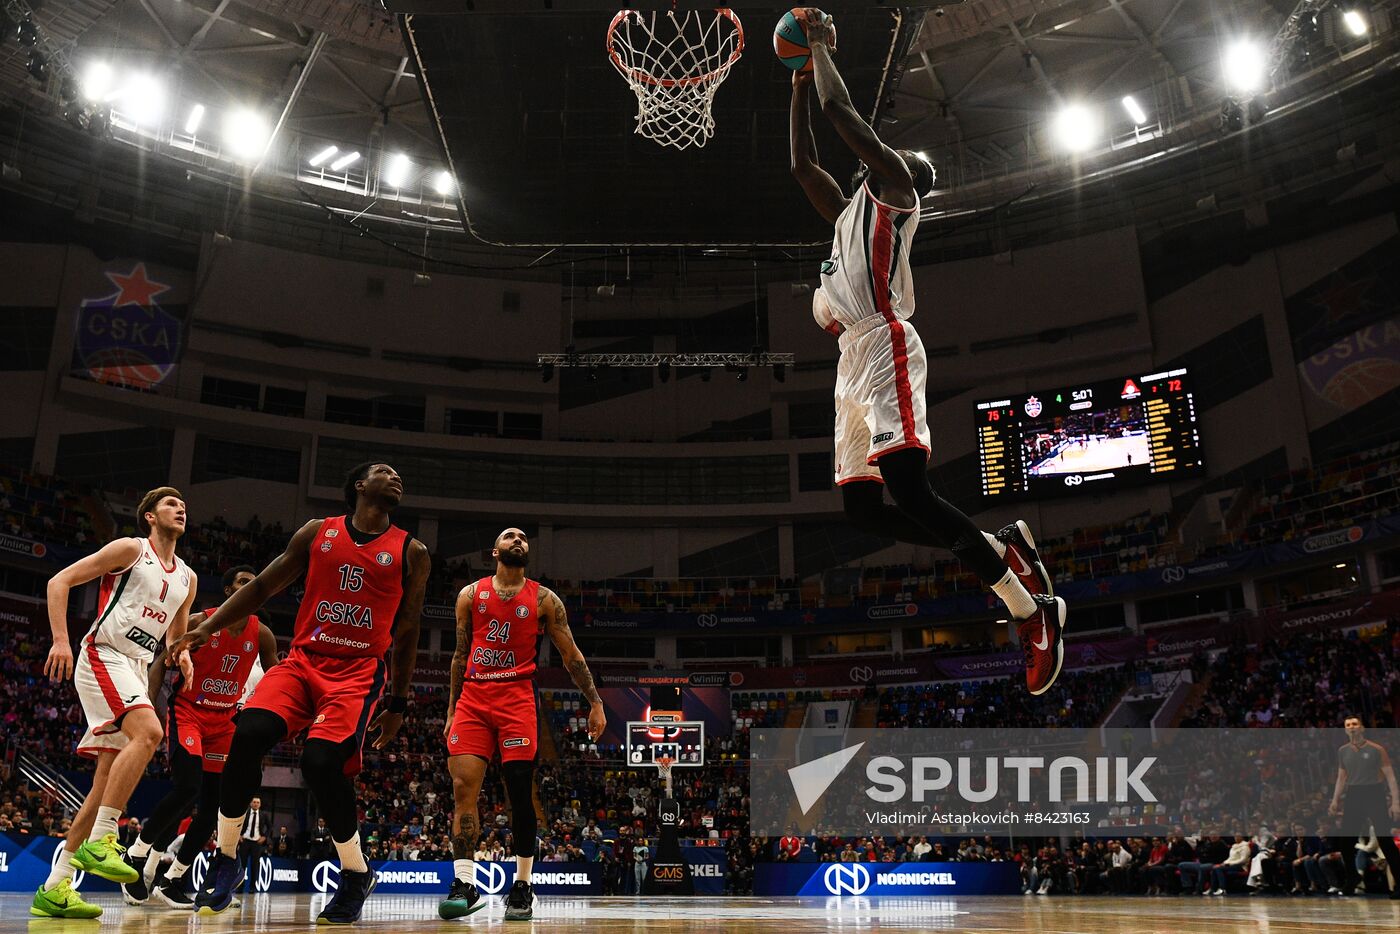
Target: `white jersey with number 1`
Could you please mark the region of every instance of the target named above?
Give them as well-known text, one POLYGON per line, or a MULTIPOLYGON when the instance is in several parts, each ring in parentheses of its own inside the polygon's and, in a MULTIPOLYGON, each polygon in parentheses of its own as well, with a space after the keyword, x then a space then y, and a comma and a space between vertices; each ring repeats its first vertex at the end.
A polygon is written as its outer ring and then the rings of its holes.
POLYGON ((109 647, 124 655, 150 663, 157 652, 163 651, 165 634, 189 593, 191 573, 187 565, 176 555, 168 567, 154 551, 148 539, 140 539, 141 554, 130 567, 101 577, 97 617, 83 642, 109 647))

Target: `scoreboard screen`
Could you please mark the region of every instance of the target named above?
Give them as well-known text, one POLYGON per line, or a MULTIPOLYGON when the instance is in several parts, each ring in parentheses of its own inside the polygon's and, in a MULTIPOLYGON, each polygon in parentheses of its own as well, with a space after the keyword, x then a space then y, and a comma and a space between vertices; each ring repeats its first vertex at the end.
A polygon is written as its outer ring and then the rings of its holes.
POLYGON ((1191 381, 1185 368, 1134 376, 976 403, 976 420, 982 496, 995 501, 1103 492, 1156 480, 1190 476, 1204 470, 1191 381))

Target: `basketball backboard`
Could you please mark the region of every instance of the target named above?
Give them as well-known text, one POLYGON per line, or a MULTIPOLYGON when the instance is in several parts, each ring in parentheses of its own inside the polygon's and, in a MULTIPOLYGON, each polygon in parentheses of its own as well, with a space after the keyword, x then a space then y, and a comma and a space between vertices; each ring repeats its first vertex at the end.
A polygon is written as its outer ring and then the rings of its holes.
POLYGON ((626 761, 628 766, 634 768, 655 767, 663 757, 669 760, 673 767, 696 767, 704 765, 704 723, 699 721, 654 722, 643 721, 628 721, 627 728, 626 761))

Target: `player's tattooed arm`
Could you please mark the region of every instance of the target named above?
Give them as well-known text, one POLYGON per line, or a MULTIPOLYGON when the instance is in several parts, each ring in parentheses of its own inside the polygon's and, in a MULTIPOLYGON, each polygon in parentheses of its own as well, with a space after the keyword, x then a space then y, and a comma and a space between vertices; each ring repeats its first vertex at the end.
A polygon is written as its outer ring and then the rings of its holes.
POLYGON ((541 588, 539 601, 541 618, 546 626, 553 643, 560 653, 561 660, 573 681, 590 705, 588 720, 588 733, 595 742, 607 726, 603 704, 586 661, 576 644, 567 621, 567 612, 561 599, 549 588, 541 588))
POLYGON ((449 686, 445 733, 450 728, 465 676, 471 637, 471 606, 475 598, 477 584, 473 582, 462 589, 459 594, 455 605, 456 641, 450 667, 449 686))

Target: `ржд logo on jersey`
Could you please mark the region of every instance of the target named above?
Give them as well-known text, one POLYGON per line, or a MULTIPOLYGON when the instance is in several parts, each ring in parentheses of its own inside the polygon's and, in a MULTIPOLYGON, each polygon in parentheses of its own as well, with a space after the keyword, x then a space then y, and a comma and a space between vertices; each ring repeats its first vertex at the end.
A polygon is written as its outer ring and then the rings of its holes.
POLYGON ((134 626, 126 633, 126 638, 145 649, 154 653, 159 651, 161 643, 159 639, 138 627, 134 626))

